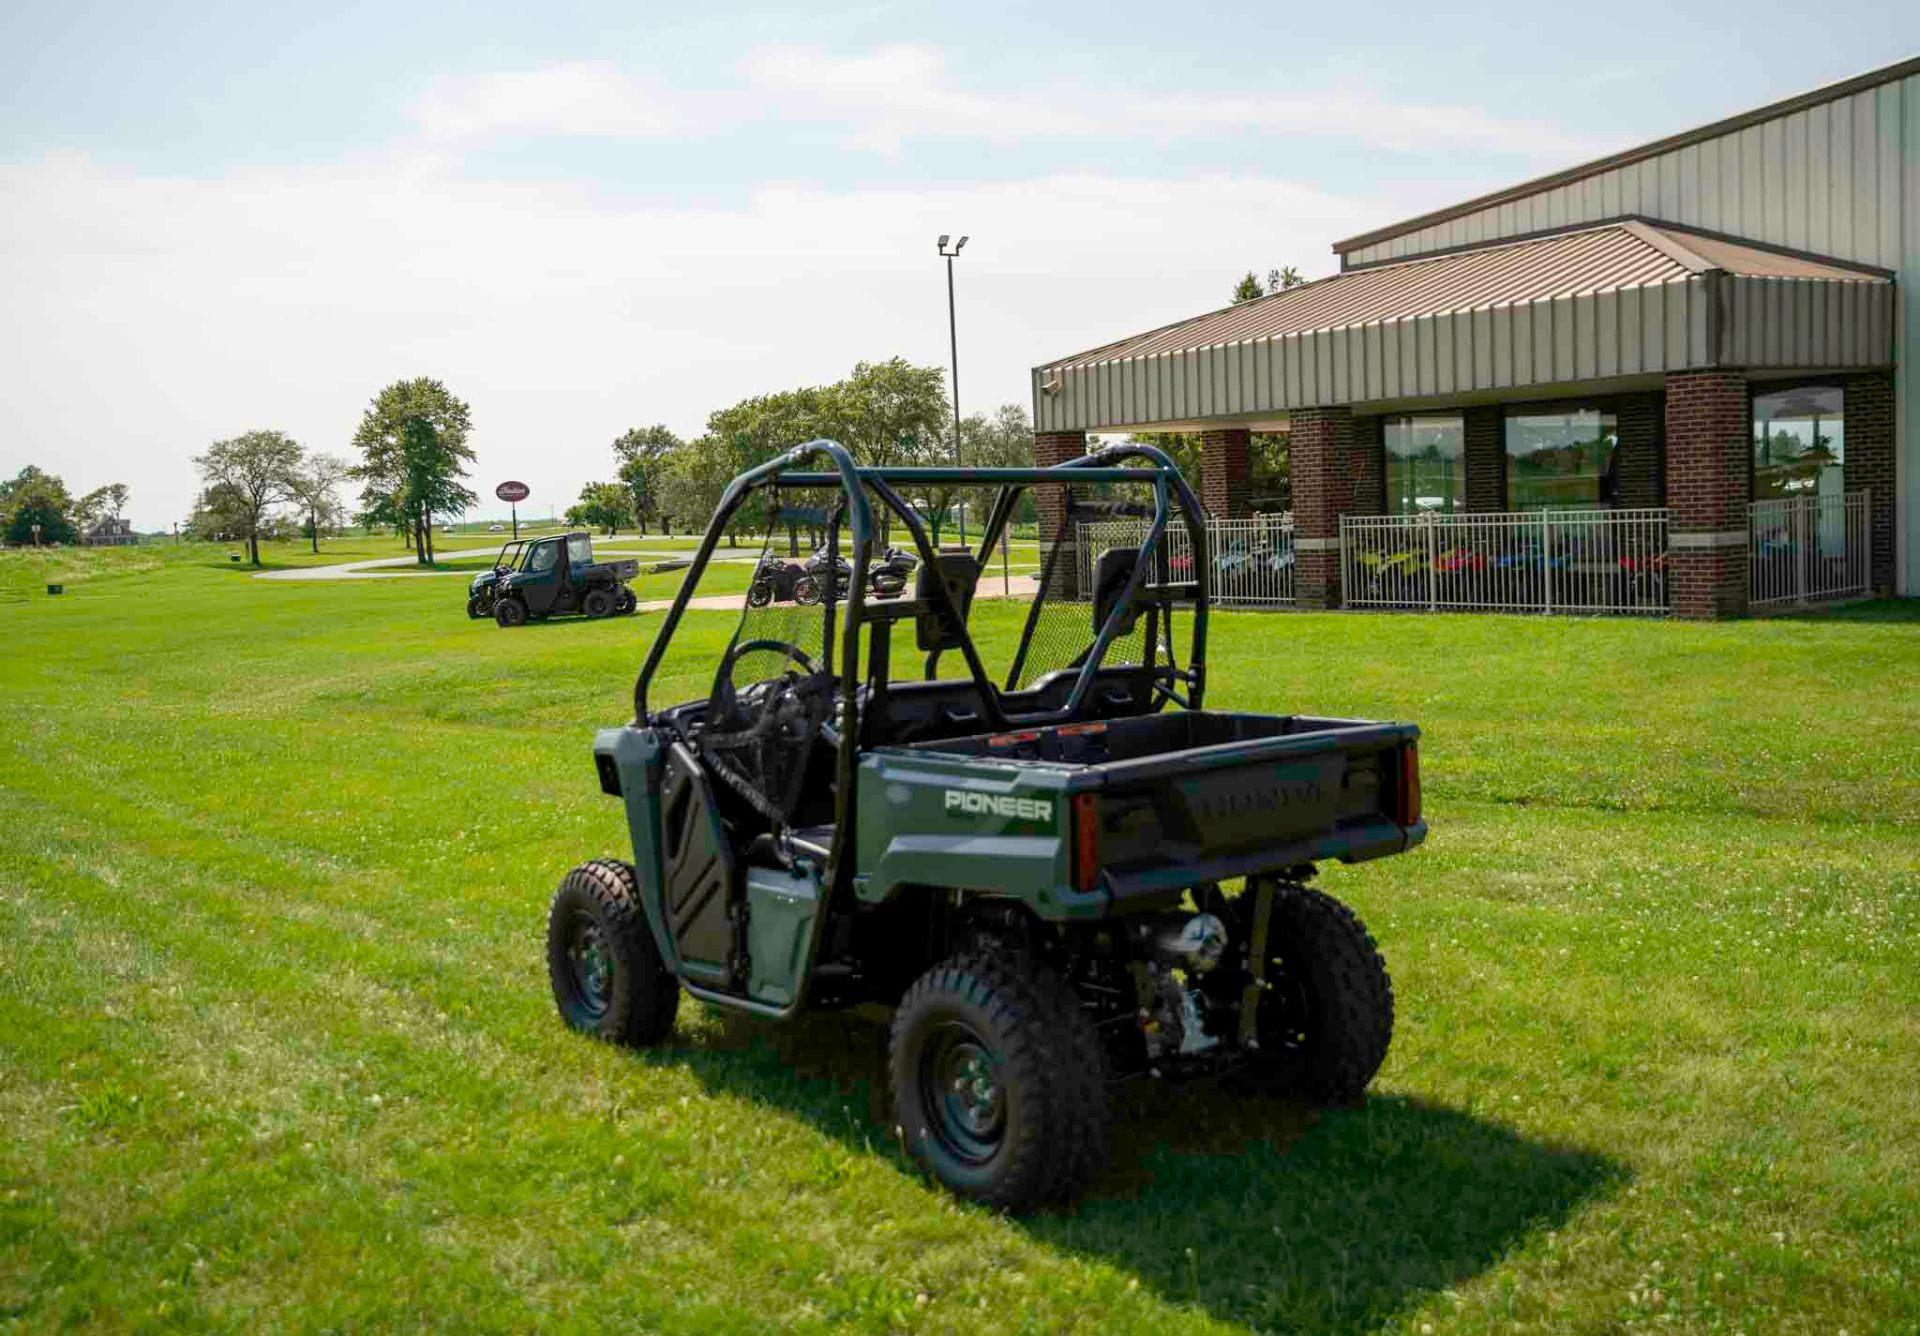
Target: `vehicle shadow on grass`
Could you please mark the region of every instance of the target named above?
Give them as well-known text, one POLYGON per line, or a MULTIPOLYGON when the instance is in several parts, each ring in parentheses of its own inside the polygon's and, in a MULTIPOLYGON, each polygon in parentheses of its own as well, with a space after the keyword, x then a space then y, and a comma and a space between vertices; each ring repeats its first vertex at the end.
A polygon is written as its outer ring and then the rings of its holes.
MULTIPOLYGON (((1558 1227, 1585 1202, 1618 1189, 1629 1177, 1624 1166, 1591 1151, 1536 1141, 1466 1111, 1399 1096, 1373 1096, 1357 1107, 1324 1111, 1238 1094, 1214 1081, 1172 1086, 1137 1081, 1116 1096, 1112 1161, 1075 1209, 1025 1219, 1020 1226, 1038 1242, 1113 1264, 1172 1302, 1196 1305, 1221 1320, 1263 1329, 1349 1334, 1369 1332, 1431 1295, 1478 1275, 1532 1236, 1558 1227)), ((830 1016, 809 1017, 784 1027, 712 1013, 649 1060, 689 1071, 711 1089, 785 1108, 857 1149, 882 1153, 913 1174, 885 1112, 884 1032, 871 1024, 830 1016)))

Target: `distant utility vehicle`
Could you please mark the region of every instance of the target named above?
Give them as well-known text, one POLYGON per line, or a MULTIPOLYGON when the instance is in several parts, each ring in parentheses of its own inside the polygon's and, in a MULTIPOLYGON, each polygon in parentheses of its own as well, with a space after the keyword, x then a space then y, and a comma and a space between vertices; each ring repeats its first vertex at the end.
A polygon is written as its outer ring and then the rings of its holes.
POLYGON ((1359 1097, 1385 1057, 1394 1017, 1390 979, 1369 935, 1350 910, 1306 884, 1318 859, 1357 862, 1406 851, 1424 839, 1414 725, 1205 710, 1210 563, 1196 497, 1163 452, 1122 444, 1055 467, 956 471, 858 466, 837 443, 816 440, 740 476, 728 488, 637 678, 632 723, 599 732, 593 749, 601 788, 624 802, 633 856, 582 863, 564 877, 550 907, 546 954, 560 1015, 574 1028, 635 1047, 667 1039, 682 990, 711 1005, 775 1019, 840 1007, 890 1015, 888 1079, 899 1130, 912 1154, 953 1193, 1014 1212, 1073 1199, 1105 1162, 1113 1081, 1230 1072, 1268 1090, 1336 1104, 1359 1097), (848 536, 852 569, 869 568, 887 518, 919 554, 911 597, 880 601, 862 581, 815 605, 745 603, 725 647, 687 615, 716 547, 741 507, 797 503, 827 515, 827 551, 848 536), (1029 490, 1043 523, 1041 592, 1001 613, 1021 634, 974 639, 968 628, 981 568, 1029 490), (937 483, 999 486, 976 552, 937 551, 898 487, 937 483), (1174 575, 1168 529, 1177 522, 1198 559, 1174 575), (1128 532, 1127 545, 1079 549, 1094 532, 1128 532))
POLYGON ((602 563, 595 562, 589 533, 576 532, 548 537, 507 541, 491 569, 476 574, 470 585, 467 609, 469 617, 479 619, 491 615, 501 627, 511 627, 558 614, 578 613, 593 618, 634 612, 638 601, 626 582, 639 574, 638 562, 630 560, 602 563))

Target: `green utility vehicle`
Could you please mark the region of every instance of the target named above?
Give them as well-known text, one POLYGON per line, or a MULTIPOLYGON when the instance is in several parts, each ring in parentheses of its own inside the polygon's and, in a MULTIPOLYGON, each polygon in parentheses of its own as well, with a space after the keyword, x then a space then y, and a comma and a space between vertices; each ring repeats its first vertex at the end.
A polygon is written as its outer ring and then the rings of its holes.
POLYGON ((1358 1098, 1385 1057, 1393 1024, 1391 983, 1370 936, 1350 910, 1307 884, 1319 859, 1357 862, 1406 851, 1423 840, 1414 725, 1204 709, 1210 565, 1195 495, 1164 453, 1139 445, 1115 446, 1056 467, 957 471, 857 466, 837 443, 813 441, 739 477, 728 488, 636 681, 633 722, 598 733, 594 750, 601 788, 624 801, 633 857, 587 862, 566 875, 551 905, 547 943, 554 997, 572 1027, 632 1046, 666 1041, 682 990, 713 1006, 779 1019, 838 1007, 890 1016, 889 1082, 900 1132, 914 1157, 955 1193, 1015 1212, 1072 1199, 1104 1163, 1114 1081, 1231 1072, 1266 1090, 1334 1104, 1358 1098), (866 570, 888 524, 920 557, 910 597, 880 601, 856 582, 814 605, 740 603, 737 614, 688 614, 728 521, 745 505, 827 515, 827 547, 866 570), (996 487, 977 550, 936 549, 897 487, 996 487), (981 571, 1013 516, 1031 504, 1042 523, 1040 576, 981 584, 981 571), (992 617, 976 616, 991 591, 1015 595, 992 617))
POLYGON ((507 541, 491 569, 478 573, 470 583, 467 611, 470 618, 493 617, 502 628, 558 614, 579 613, 591 618, 630 613, 636 610, 638 601, 626 582, 637 577, 639 569, 637 561, 595 562, 590 535, 582 531, 535 539, 507 541))

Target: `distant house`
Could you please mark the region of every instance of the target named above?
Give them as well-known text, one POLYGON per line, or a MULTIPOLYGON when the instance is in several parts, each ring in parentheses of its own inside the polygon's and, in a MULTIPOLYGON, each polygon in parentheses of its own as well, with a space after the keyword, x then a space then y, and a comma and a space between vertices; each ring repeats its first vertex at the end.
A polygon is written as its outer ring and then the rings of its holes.
POLYGON ((129 520, 117 517, 108 517, 95 525, 86 532, 84 540, 87 546, 114 546, 135 545, 138 540, 129 520))

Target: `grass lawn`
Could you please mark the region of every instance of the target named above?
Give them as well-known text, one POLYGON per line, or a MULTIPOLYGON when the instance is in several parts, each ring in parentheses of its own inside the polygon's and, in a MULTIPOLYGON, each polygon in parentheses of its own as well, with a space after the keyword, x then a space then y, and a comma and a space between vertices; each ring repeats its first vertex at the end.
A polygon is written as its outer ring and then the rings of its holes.
MULTIPOLYGON (((1920 1323, 1920 618, 1913 604, 1729 625, 1409 616, 1217 616, 1210 704, 1415 719, 1422 727, 1430 843, 1413 855, 1323 875, 1367 919, 1394 970, 1400 1017, 1393 1053, 1364 1107, 1318 1114, 1193 1086, 1125 1091, 1112 1168, 1077 1212, 1015 1222, 957 1204, 910 1172, 875 1110, 876 1031, 827 1016, 786 1031, 685 1009, 672 1045, 640 1056, 573 1037, 553 1014, 540 942, 547 895, 569 864, 624 846, 619 810, 596 791, 588 739, 629 709, 631 677, 659 615, 504 631, 463 618, 453 580, 266 583, 195 548, 96 555, 56 600, 17 553, 0 562, 0 1329, 500 1329, 1455 1332, 1672 1330, 1913 1333, 1920 1323)), ((1010 635, 1018 606, 980 604, 989 637, 1010 635)), ((688 625, 719 648, 732 618, 696 612, 688 625)))

